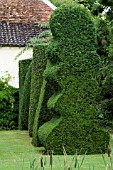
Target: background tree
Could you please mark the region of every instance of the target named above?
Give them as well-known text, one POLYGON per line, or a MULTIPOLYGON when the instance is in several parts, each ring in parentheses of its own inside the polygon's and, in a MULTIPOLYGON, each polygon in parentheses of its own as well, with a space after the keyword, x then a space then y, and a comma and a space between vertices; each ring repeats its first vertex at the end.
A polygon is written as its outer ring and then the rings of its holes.
POLYGON ((113 117, 113 88, 112 90, 113 82, 113 64, 112 66, 113 58, 113 1, 111 0, 107 1, 101 0, 97 1, 99 2, 102 8, 100 9, 102 10, 98 10, 98 15, 103 13, 104 15, 104 19, 102 19, 99 27, 98 32, 98 52, 102 59, 102 66, 100 71, 101 75, 101 82, 100 80, 101 91, 100 95, 101 99, 101 117, 105 126, 105 124, 110 125, 112 125, 113 117), (104 25, 102 24, 101 23, 104 23, 104 25))

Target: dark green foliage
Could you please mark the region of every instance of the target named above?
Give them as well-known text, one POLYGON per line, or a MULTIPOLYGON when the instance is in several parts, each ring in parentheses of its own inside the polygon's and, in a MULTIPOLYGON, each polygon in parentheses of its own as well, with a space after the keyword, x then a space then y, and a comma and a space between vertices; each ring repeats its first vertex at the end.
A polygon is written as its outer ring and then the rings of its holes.
POLYGON ((45 56, 45 48, 48 46, 44 44, 45 45, 39 45, 34 47, 33 50, 33 54, 32 71, 31 88, 30 103, 29 114, 29 118, 28 127, 30 136, 32 136, 33 128, 34 119, 36 110, 38 103, 40 92, 41 87, 42 85, 43 79, 42 74, 43 76, 43 72, 46 67, 47 60, 45 56))
MULTIPOLYGON (((44 77, 42 83, 42 85, 40 91, 39 99, 36 110, 34 122, 33 129, 33 139, 32 141, 33 145, 37 146, 41 145, 40 144, 38 137, 38 131, 39 127, 43 125, 46 122, 51 119, 53 115, 57 115, 57 113, 50 111, 49 110, 47 107, 47 102, 50 97, 54 92, 57 88, 57 84, 53 81, 52 82, 50 81, 46 81, 44 77)), ((50 64, 51 63, 47 62, 46 68, 48 68, 50 64)), ((46 60, 46 57, 45 58, 46 60)))
POLYGON ((62 5, 70 2, 71 3, 75 2, 75 0, 50 0, 50 2, 51 2, 57 7, 61 6, 62 5))
POLYGON ((27 130, 28 128, 28 123, 29 111, 30 97, 31 82, 32 67, 32 63, 30 63, 28 70, 26 74, 24 83, 23 92, 22 104, 21 109, 22 114, 21 123, 21 129, 23 130, 27 130))
POLYGON ((78 3, 82 4, 86 7, 88 7, 88 9, 91 9, 96 1, 97 0, 50 0, 54 5, 58 7, 64 4, 71 3, 75 3, 73 4, 78 3))
POLYGON ((29 121, 29 133, 31 136, 33 132, 33 139, 32 141, 33 145, 37 146, 41 145, 40 144, 38 137, 38 128, 47 121, 51 119, 53 115, 53 112, 48 110, 47 106, 47 102, 49 98, 53 93, 57 87, 57 83, 56 85, 53 80, 52 82, 50 81, 46 82, 44 78, 43 77, 43 73, 46 67, 47 63, 47 59, 45 55, 46 48, 49 46, 46 44, 42 44, 35 46, 33 49, 33 64, 32 71, 31 90, 30 102, 29 121), (46 94, 45 92, 46 90, 46 94))
POLYGON ((32 60, 30 59, 27 59, 19 61, 19 124, 18 122, 19 129, 22 129, 22 115, 23 115, 22 111, 23 99, 23 95, 24 83, 27 71, 30 64, 32 60))
POLYGON ((108 111, 109 106, 108 104, 109 100, 109 99, 106 98, 108 91, 112 90, 111 89, 110 87, 108 88, 108 87, 105 81, 106 81, 106 77, 109 75, 110 75, 108 70, 107 67, 108 64, 110 60, 109 52, 110 38, 109 32, 109 28, 105 20, 102 19, 98 17, 97 24, 97 40, 98 44, 97 49, 97 53, 100 55, 101 59, 101 64, 100 69, 97 75, 99 83, 100 89, 99 97, 100 99, 99 103, 100 107, 99 112, 99 118, 98 116, 100 123, 101 123, 105 125, 105 122, 110 115, 108 114, 112 114, 108 111), (109 89, 106 92, 106 88, 109 89), (101 116, 101 120, 100 118, 101 116))
POLYGON ((82 4, 86 7, 91 10, 93 7, 94 3, 96 3, 96 0, 77 0, 78 3, 82 4))
POLYGON ((101 115, 100 113, 101 117, 100 115, 101 119, 101 123, 105 125, 105 124, 108 125, 112 125, 113 127, 113 106, 112 108, 113 104, 113 87, 112 89, 113 85, 113 69, 112 64, 110 64, 105 67, 103 67, 102 74, 103 78, 102 76, 103 79, 101 81, 101 89, 100 93, 101 91, 100 95, 101 99, 100 105, 101 103, 101 109, 100 111, 101 115))
POLYGON ((13 95, 14 99, 14 112, 15 116, 14 121, 16 126, 16 130, 18 128, 18 124, 19 110, 19 89, 15 88, 13 95))
POLYGON ((92 7, 91 11, 94 16, 100 16, 100 18, 102 13, 104 10, 104 6, 101 4, 97 2, 96 1, 92 7))
POLYGON ((109 34, 109 38, 110 44, 109 49, 108 62, 105 68, 103 68, 104 72, 103 70, 104 75, 104 79, 102 83, 103 83, 102 89, 103 99, 104 99, 102 103, 103 109, 102 107, 104 114, 105 118, 107 118, 107 121, 112 121, 112 127, 113 125, 113 111, 112 107, 113 99, 113 89, 112 91, 113 83, 113 63, 112 65, 113 61, 113 1, 111 0, 108 1, 110 2, 106 2, 102 1, 102 4, 103 2, 105 6, 110 6, 110 8, 108 12, 107 13, 107 21, 109 28, 110 32, 109 34))
POLYGON ((45 126, 44 132, 42 128, 44 128, 43 125, 39 130, 39 135, 42 140, 43 145, 47 147, 46 148, 49 152, 49 150, 53 150, 53 153, 56 154, 63 154, 63 146, 64 146, 67 152, 67 153, 71 155, 76 153, 83 154, 86 152, 89 154, 93 154, 97 153, 97 154, 101 153, 105 153, 105 147, 104 147, 106 143, 109 143, 109 135, 101 130, 94 127, 95 126, 91 124, 91 122, 86 121, 86 122, 82 119, 77 120, 73 116, 73 121, 72 119, 68 117, 62 121, 59 119, 56 118, 56 122, 54 119, 44 125, 45 126), (61 123, 59 123, 60 121, 62 122, 61 123), (51 132, 52 129, 52 134, 51 132), (55 127, 56 125, 56 129, 55 127), (46 132, 45 130, 46 128, 46 132), (48 135, 49 133, 49 137, 48 135))
POLYGON ((111 0, 99 0, 99 2, 106 6, 113 6, 113 1, 111 0))
POLYGON ((103 0, 99 0, 100 4, 102 4, 104 6, 104 10, 106 7, 106 10, 109 6, 110 8, 109 9, 106 13, 106 15, 107 19, 111 21, 113 18, 113 1, 111 0, 105 0, 107 1, 103 0))
POLYGON ((102 63, 104 66, 109 62, 109 49, 110 41, 109 28, 105 20, 102 19, 98 17, 97 22, 97 40, 98 44, 97 45, 97 53, 100 55, 102 63))
POLYGON ((7 79, 1 80, 0 78, 0 130, 2 129, 9 130, 13 129, 17 129, 18 125, 18 108, 19 110, 18 106, 19 100, 18 95, 19 97, 18 89, 15 88, 7 84, 9 83, 5 80, 7 79))
POLYGON ((96 110, 96 101, 97 95, 99 91, 99 85, 96 76, 99 69, 101 58, 97 55, 96 50, 97 39, 96 34, 96 28, 94 23, 94 19, 89 11, 82 5, 69 5, 65 5, 55 10, 51 17, 50 22, 50 27, 53 35, 53 39, 47 49, 47 56, 50 61, 50 65, 44 72, 44 76, 47 82, 53 80, 57 85, 57 89, 49 99, 47 103, 48 108, 54 112, 54 115, 52 119, 41 126, 38 131, 39 141, 45 146, 47 150, 53 150, 55 154, 62 154, 62 146, 66 147, 67 154, 75 154, 77 149, 79 153, 82 147, 81 154, 87 152, 88 154, 105 152, 109 142, 109 135, 105 132, 100 129, 95 121, 98 114, 96 110))
MULTIPOLYGON (((112 41, 113 43, 112 38, 113 33, 112 30, 112 22, 108 20, 104 20, 99 17, 97 24, 97 42, 98 40, 97 52, 100 56, 101 57, 101 61, 102 65, 101 64, 100 70, 98 75, 100 90, 100 104, 101 106, 99 120, 101 120, 100 123, 101 123, 105 126, 107 124, 109 124, 110 125, 113 120, 112 111, 113 111, 112 107, 113 97, 113 93, 112 88, 113 82, 112 78, 113 68, 112 64, 113 58, 112 41)), ((105 4, 104 5, 108 2, 106 1, 107 2, 104 1, 105 4)), ((107 14, 108 16, 108 13, 107 14)))

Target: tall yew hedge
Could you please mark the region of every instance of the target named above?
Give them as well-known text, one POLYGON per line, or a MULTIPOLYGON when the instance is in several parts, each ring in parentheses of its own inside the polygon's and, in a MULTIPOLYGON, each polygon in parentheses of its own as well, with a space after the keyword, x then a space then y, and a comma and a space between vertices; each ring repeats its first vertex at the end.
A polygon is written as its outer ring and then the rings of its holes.
POLYGON ((28 128, 28 122, 29 112, 30 98, 31 83, 32 68, 32 62, 31 62, 28 68, 25 78, 23 90, 22 104, 21 109, 22 114, 21 125, 21 129, 23 130, 27 130, 28 128))
POLYGON ((36 110, 38 103, 40 92, 41 87, 42 85, 43 79, 42 74, 43 76, 43 72, 46 67, 47 60, 45 56, 45 48, 48 46, 44 44, 45 45, 38 45, 33 48, 33 53, 32 70, 31 87, 30 103, 29 114, 28 127, 29 131, 29 135, 32 136, 34 120, 36 110))
POLYGON ((48 67, 49 63, 47 62, 47 58, 45 54, 48 44, 44 43, 39 45, 38 45, 33 48, 33 55, 32 70, 31 89, 30 101, 29 120, 29 132, 30 136, 33 136, 32 142, 34 146, 40 146, 40 142, 38 138, 38 128, 44 124, 44 123, 52 118, 53 114, 53 112, 48 110, 47 106, 47 102, 49 98, 53 93, 57 87, 54 82, 55 81, 46 81, 43 75, 45 68, 48 67))
POLYGON ((19 63, 19 116, 18 125, 19 129, 23 129, 23 123, 22 125, 23 121, 23 108, 22 110, 23 104, 23 95, 24 85, 26 74, 28 70, 30 64, 32 60, 33 59, 27 59, 23 60, 20 60, 19 63))

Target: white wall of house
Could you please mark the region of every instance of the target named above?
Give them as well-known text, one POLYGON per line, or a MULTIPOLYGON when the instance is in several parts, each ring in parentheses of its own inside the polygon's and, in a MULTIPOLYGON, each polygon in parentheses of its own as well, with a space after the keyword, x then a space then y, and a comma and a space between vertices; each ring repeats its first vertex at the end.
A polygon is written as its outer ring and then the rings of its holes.
POLYGON ((11 85, 18 88, 19 86, 19 68, 18 66, 19 60, 30 58, 32 58, 32 49, 33 48, 29 49, 23 53, 20 57, 15 60, 15 56, 16 57, 18 53, 22 51, 23 47, 0 47, 0 77, 5 76, 8 74, 6 73, 10 74, 11 78, 10 82, 8 83, 11 85))

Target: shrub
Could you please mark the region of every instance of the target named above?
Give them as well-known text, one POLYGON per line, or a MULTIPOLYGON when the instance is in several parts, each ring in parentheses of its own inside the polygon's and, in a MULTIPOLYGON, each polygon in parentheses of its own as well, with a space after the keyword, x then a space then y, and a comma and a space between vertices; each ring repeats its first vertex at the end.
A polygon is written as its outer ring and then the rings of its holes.
POLYGON ((1 78, 0 81, 0 130, 2 129, 9 130, 13 129, 17 129, 18 125, 18 104, 19 100, 18 89, 17 89, 13 87, 8 84, 7 78, 1 78))
POLYGON ((43 79, 42 75, 44 70, 46 66, 47 60, 45 56, 45 48, 47 47, 45 44, 43 45, 34 46, 33 50, 33 54, 32 69, 31 87, 30 104, 29 112, 29 116, 28 127, 30 136, 32 136, 33 128, 34 119, 36 110, 38 103, 40 92, 41 87, 42 85, 43 79))
POLYGON ((23 88, 23 92, 22 103, 21 110, 22 114, 21 123, 21 129, 26 130, 28 129, 28 123, 29 111, 30 97, 31 82, 32 67, 32 62, 31 62, 28 68, 28 70, 26 74, 23 88))
POLYGON ((30 59, 26 59, 24 60, 20 60, 19 63, 19 121, 18 126, 19 124, 19 129, 22 129, 23 125, 22 127, 22 119, 23 113, 22 109, 23 101, 23 95, 24 83, 27 71, 30 64, 32 60, 30 59))
POLYGON ((98 40, 97 53, 100 55, 101 59, 101 63, 102 63, 97 77, 98 77, 100 89, 100 101, 99 101, 101 108, 100 106, 100 111, 99 120, 101 120, 100 123, 104 124, 102 125, 106 125, 109 124, 110 126, 112 119, 113 121, 112 107, 113 101, 113 97, 112 82, 113 82, 112 78, 112 74, 113 70, 111 62, 112 62, 112 56, 110 54, 110 36, 111 38, 110 31, 108 25, 106 21, 100 18, 99 17, 97 24, 97 42, 98 40))
POLYGON ((49 82, 51 81, 46 82, 43 77, 43 73, 46 67, 47 61, 47 59, 45 55, 45 51, 48 45, 44 43, 36 46, 33 48, 33 64, 32 71, 31 88, 30 102, 29 119, 29 133, 31 137, 33 132, 33 139, 32 141, 33 145, 38 146, 40 145, 40 143, 38 139, 38 128, 47 121, 51 119, 53 115, 52 111, 50 112, 47 107, 47 102, 49 98, 52 94, 55 88, 57 88, 54 83, 55 82, 49 82), (46 94, 45 92, 46 89, 46 94), (44 98, 43 96, 44 94, 44 98))
POLYGON ((50 97, 57 88, 57 84, 53 81, 48 80, 48 81, 45 80, 43 76, 43 73, 46 67, 48 67, 49 64, 45 55, 45 52, 48 46, 48 44, 41 44, 34 47, 33 54, 33 66, 32 79, 31 100, 32 98, 30 106, 31 110, 29 118, 32 130, 33 135, 32 142, 34 146, 40 146, 40 142, 38 138, 38 131, 39 127, 43 125, 46 122, 51 119, 53 115, 58 114, 49 110, 47 107, 47 102, 50 97))
POLYGON ((57 87, 56 88, 56 84, 53 83, 55 82, 52 82, 48 81, 48 82, 45 80, 43 80, 43 81, 40 92, 39 99, 37 106, 37 107, 34 120, 33 129, 33 135, 32 142, 34 146, 40 146, 41 144, 38 137, 38 129, 46 122, 50 120, 51 120, 51 119, 55 114, 57 117, 58 113, 57 112, 53 112, 52 110, 50 111, 47 106, 47 102, 49 98, 53 93, 57 87))
POLYGON ((49 99, 47 103, 48 108, 57 114, 52 119, 41 126, 38 131, 38 136, 41 143, 45 146, 47 150, 53 150, 55 154, 62 154, 62 144, 65 147, 68 154, 75 154, 77 149, 79 153, 82 147, 81 154, 87 151, 88 154, 100 153, 100 152, 104 153, 109 142, 109 134, 101 130, 98 126, 95 121, 97 115, 96 106, 97 105, 96 100, 99 91, 99 87, 98 82, 96 79, 96 75, 100 65, 100 58, 96 52, 96 42, 97 44, 96 29, 94 19, 89 11, 83 5, 73 4, 68 4, 61 7, 54 11, 51 17, 50 22, 50 27, 52 32, 53 38, 47 49, 46 53, 48 58, 50 62, 50 66, 44 72, 44 76, 47 81, 54 81, 57 85, 57 89, 49 99))

